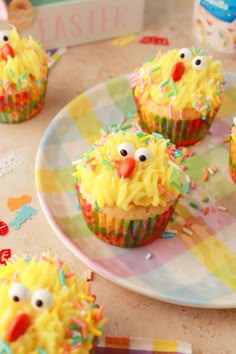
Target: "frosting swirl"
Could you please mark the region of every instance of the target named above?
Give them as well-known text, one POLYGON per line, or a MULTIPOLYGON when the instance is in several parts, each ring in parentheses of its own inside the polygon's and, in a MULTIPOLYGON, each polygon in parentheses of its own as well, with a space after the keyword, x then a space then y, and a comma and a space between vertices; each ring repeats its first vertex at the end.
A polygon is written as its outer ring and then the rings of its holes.
POLYGON ((183 48, 179 50, 175 49, 163 54, 158 54, 154 57, 150 58, 141 68, 136 69, 134 74, 131 79, 131 83, 136 100, 144 105, 151 100, 156 104, 161 105, 172 105, 174 112, 180 112, 186 108, 190 109, 194 108, 204 119, 208 116, 213 116, 221 103, 222 99, 224 80, 224 76, 222 70, 221 62, 207 55, 201 49, 187 48, 183 48))
POLYGON ((158 134, 148 134, 141 131, 134 132, 128 131, 120 131, 114 134, 103 135, 79 161, 76 161, 76 170, 74 173, 75 180, 83 193, 87 193, 93 200, 91 202, 97 207, 101 208, 105 206, 117 206, 127 211, 136 206, 166 206, 170 200, 175 200, 182 191, 181 182, 181 169, 179 165, 181 158, 182 152, 175 149, 171 143, 158 134))

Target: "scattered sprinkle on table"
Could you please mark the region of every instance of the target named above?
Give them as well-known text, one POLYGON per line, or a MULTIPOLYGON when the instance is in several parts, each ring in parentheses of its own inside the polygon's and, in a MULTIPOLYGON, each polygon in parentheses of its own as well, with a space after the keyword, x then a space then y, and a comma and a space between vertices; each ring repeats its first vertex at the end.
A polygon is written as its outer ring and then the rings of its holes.
POLYGON ((198 205, 194 202, 190 202, 189 204, 192 208, 197 209, 198 209, 198 205))
POLYGON ((218 206, 217 209, 223 211, 227 211, 227 208, 223 206, 218 206))
POLYGON ((148 253, 145 258, 147 260, 151 258, 152 256, 152 254, 150 253, 148 253))
POLYGON ((162 238, 173 238, 175 235, 175 233, 171 232, 166 232, 162 234, 161 237, 162 238))
POLYGON ((193 233, 192 231, 185 227, 182 227, 182 231, 187 234, 191 236, 193 233))
POLYGON ((137 37, 137 35, 133 35, 135 34, 132 35, 124 36, 116 38, 117 39, 112 40, 112 44, 115 46, 120 46, 118 47, 124 46, 135 40, 137 37))

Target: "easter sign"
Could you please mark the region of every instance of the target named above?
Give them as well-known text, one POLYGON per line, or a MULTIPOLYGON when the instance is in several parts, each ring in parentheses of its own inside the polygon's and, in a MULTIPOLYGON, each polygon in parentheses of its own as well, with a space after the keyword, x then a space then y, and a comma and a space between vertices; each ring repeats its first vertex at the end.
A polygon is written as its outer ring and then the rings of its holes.
MULTIPOLYGON (((34 6, 34 16, 33 21, 29 23, 28 27, 24 29, 20 32, 24 35, 29 34, 42 43, 46 49, 58 48, 67 46, 71 46, 79 44, 138 32, 142 30, 144 6, 144 0, 90 0, 76 0, 72 1, 65 1, 49 3, 44 5, 34 6)), ((1 29, 3 29, 4 22, 0 21, 1 29)), ((18 22, 23 18, 21 15, 18 22)))

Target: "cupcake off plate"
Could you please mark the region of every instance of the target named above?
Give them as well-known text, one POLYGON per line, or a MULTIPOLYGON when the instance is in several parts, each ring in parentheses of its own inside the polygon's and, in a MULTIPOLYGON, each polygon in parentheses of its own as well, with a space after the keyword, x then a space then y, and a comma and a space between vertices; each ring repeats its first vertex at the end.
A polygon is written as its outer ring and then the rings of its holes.
POLYGON ((229 175, 228 162, 228 143, 223 142, 224 138, 229 135, 232 119, 236 111, 236 75, 228 73, 226 77, 227 82, 224 102, 216 120, 206 138, 199 145, 189 148, 195 154, 185 159, 186 173, 196 184, 196 188, 190 191, 178 204, 175 220, 169 223, 167 228, 177 230, 176 236, 168 239, 161 238, 146 246, 132 249, 124 249, 109 245, 96 238, 88 229, 81 215, 74 190, 72 172, 74 168, 71 161, 76 160, 86 152, 93 141, 99 136, 102 126, 120 123, 122 117, 136 113, 127 76, 118 77, 103 83, 79 95, 65 106, 52 121, 45 132, 38 149, 35 170, 37 192, 42 209, 48 222, 58 237, 69 250, 88 266, 106 278, 123 287, 146 296, 171 303, 197 307, 214 308, 236 308, 236 242, 235 238, 236 222, 236 188, 229 175), (209 173, 208 181, 203 181, 203 169, 216 166, 219 171, 213 174, 209 173), (191 232, 191 236, 182 230, 184 222, 193 223, 188 228, 191 232), (204 215, 203 210, 209 206, 208 214, 204 215), (209 199, 208 203, 202 201, 204 195, 209 199), (197 205, 197 209, 190 206, 191 201, 197 205))

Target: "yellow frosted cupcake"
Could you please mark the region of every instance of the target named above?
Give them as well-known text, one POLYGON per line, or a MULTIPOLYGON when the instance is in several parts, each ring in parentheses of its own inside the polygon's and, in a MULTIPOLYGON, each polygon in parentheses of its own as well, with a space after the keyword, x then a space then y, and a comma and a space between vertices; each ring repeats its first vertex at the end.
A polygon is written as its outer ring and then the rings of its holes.
POLYGON ((141 68, 137 69, 131 78, 131 82, 134 98, 139 116, 139 123, 143 130, 150 132, 154 131, 162 134, 177 146, 186 146, 194 144, 204 138, 213 122, 217 112, 219 110, 223 97, 223 92, 224 76, 222 70, 221 62, 207 55, 201 49, 187 48, 174 49, 166 53, 158 55, 149 59, 141 68))
POLYGON ((30 37, 21 37, 18 33, 14 26, 11 31, 0 32, 0 122, 7 123, 18 123, 29 119, 36 115, 41 110, 44 103, 47 83, 48 63, 46 54, 41 44, 30 37))
POLYGON ((5 266, 0 266, 0 306, 1 310, 0 323, 0 352, 12 354, 64 354, 68 353, 79 354, 86 354, 91 353, 102 333, 103 319, 103 308, 95 304, 94 296, 90 292, 90 283, 82 276, 80 280, 77 275, 69 271, 68 267, 57 257, 52 257, 47 253, 38 258, 25 258, 17 257, 13 259, 5 266))
POLYGON ((233 124, 231 130, 230 138, 229 153, 229 169, 232 180, 236 183, 236 116, 233 121, 233 124))
POLYGON ((75 162, 74 180, 79 202, 83 216, 90 230, 100 239, 110 244, 122 247, 135 247, 147 244, 162 235, 178 201, 180 195, 182 191, 180 162, 182 153, 159 134, 148 134, 142 131, 120 131, 116 133, 103 135, 80 160, 75 162))

